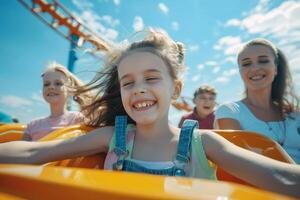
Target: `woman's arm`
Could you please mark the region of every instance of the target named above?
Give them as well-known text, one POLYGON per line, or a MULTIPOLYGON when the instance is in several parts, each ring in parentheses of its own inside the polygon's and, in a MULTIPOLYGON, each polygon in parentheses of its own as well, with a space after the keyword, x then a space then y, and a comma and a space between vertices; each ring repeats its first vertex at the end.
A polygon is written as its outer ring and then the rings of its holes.
POLYGON ((219 129, 228 129, 237 130, 241 130, 240 124, 237 120, 229 118, 221 118, 223 119, 218 119, 216 120, 217 126, 216 128, 219 129))
POLYGON ((219 166, 233 175, 261 188, 272 191, 300 198, 300 166, 292 164, 285 163, 257 154, 245 149, 243 149, 231 143, 222 137, 212 132, 202 132, 202 138, 204 149, 208 158, 219 166))
POLYGON ((113 127, 103 127, 90 132, 88 134, 65 140, 56 140, 44 142, 29 142, 21 141, 11 142, 0 144, 0 163, 12 163, 35 164, 39 164, 52 161, 59 160, 81 156, 85 156, 101 152, 107 151, 113 132, 113 127))

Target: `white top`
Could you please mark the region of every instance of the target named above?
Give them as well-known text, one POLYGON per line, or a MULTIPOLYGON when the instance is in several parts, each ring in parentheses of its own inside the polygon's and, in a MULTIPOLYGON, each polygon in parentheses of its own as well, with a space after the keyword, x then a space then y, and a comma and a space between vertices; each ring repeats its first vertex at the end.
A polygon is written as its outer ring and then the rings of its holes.
POLYGON ((283 147, 294 160, 300 165, 300 113, 293 113, 288 116, 285 120, 281 121, 268 121, 270 122, 263 121, 255 117, 255 116, 247 106, 241 101, 238 101, 220 105, 217 109, 215 115, 215 128, 218 128, 216 120, 224 118, 230 118, 238 121, 240 125, 242 130, 252 131, 261 134, 270 138, 282 145, 283 147))

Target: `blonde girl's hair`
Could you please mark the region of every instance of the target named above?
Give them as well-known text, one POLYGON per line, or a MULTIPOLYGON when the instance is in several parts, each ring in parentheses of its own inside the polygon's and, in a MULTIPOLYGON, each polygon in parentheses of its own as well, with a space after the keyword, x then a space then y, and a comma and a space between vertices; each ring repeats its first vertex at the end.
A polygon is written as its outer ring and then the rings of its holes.
POLYGON ((79 88, 76 94, 81 94, 87 92, 95 91, 94 99, 88 104, 84 106, 84 112, 87 113, 86 118, 89 119, 89 125, 96 126, 114 126, 114 120, 116 115, 127 115, 130 123, 135 123, 127 114, 122 104, 118 73, 118 66, 122 59, 133 52, 139 51, 150 52, 162 58, 169 70, 169 72, 174 81, 180 79, 180 72, 184 70, 184 47, 182 43, 176 42, 171 39, 165 31, 150 29, 149 30, 142 31, 146 33, 146 37, 139 41, 134 42, 124 47, 116 46, 107 53, 106 57, 106 61, 103 68, 96 75, 92 81, 83 87, 79 88))
POLYGON ((273 53, 275 58, 275 62, 277 69, 277 73, 272 84, 271 95, 272 102, 279 108, 281 116, 289 115, 292 112, 299 111, 299 98, 294 92, 292 78, 287 59, 282 51, 278 48, 270 41, 266 39, 262 38, 257 38, 247 42, 240 50, 238 54, 238 58, 243 51, 247 48, 251 46, 257 45, 261 45, 270 48, 273 53))
POLYGON ((41 77, 45 77, 43 76, 48 72, 61 72, 67 79, 66 88, 67 86, 68 94, 71 96, 73 96, 73 100, 79 104, 81 110, 84 103, 85 102, 89 101, 92 97, 91 96, 88 92, 80 95, 75 95, 76 88, 79 88, 83 86, 84 85, 82 81, 75 75, 71 72, 64 66, 54 61, 52 61, 47 65, 46 69, 41 75, 41 77))

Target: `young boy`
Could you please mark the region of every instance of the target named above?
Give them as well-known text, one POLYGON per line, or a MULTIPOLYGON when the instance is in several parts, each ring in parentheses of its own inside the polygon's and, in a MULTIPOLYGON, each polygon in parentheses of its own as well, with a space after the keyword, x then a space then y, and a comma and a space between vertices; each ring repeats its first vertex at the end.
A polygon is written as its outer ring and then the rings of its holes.
POLYGON ((216 102, 215 103, 217 93, 215 88, 212 87, 207 85, 202 85, 204 86, 200 86, 194 93, 194 96, 193 101, 195 105, 195 107, 192 112, 187 114, 182 117, 180 121, 178 126, 181 127, 184 121, 184 120, 188 119, 197 120, 199 124, 199 128, 202 129, 213 129, 214 117, 214 110, 216 102))

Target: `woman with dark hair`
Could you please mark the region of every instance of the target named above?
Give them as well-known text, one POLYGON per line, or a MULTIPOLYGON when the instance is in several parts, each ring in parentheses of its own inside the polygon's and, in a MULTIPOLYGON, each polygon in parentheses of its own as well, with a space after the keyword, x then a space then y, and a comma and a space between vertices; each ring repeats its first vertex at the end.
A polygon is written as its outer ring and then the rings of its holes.
POLYGON ((257 132, 270 138, 278 142, 299 165, 300 161, 300 125, 299 100, 293 92, 292 80, 287 61, 282 51, 276 47, 269 40, 258 38, 248 42, 243 46, 238 54, 238 61, 240 74, 245 86, 245 98, 239 101, 221 105, 217 110, 215 124, 216 128, 225 129, 239 129, 257 132))

